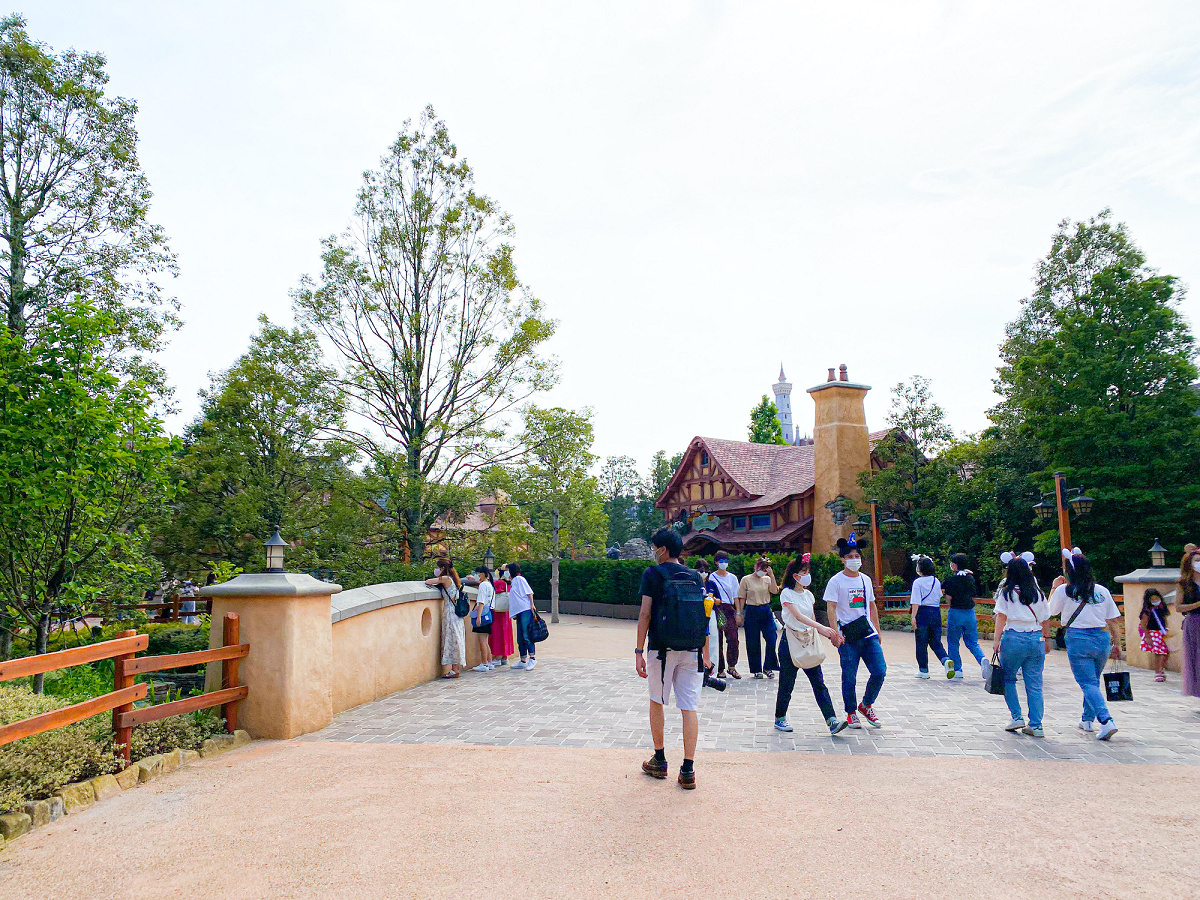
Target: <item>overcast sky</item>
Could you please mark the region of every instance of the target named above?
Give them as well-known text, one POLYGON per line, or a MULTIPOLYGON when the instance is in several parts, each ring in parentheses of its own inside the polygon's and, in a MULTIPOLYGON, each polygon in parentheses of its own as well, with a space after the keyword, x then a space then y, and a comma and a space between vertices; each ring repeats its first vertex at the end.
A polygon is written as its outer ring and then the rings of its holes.
MULTIPOLYGON (((817 3, 307 2, 106 3, 40 0, 25 10, 31 35, 59 50, 71 46, 107 54, 112 92, 138 100, 142 163, 156 194, 152 211, 179 256, 180 276, 170 286, 186 320, 164 361, 177 391, 176 431, 197 412, 196 391, 244 350, 259 313, 291 323, 290 291, 304 273, 319 273, 319 240, 347 226, 362 171, 375 165, 404 122, 431 102, 476 172, 478 185, 513 216, 519 273, 560 324, 551 351, 561 359, 562 385, 541 402, 595 409, 597 454, 633 454, 644 468, 654 450, 678 451, 695 433, 744 440, 750 409, 775 380, 781 361, 793 383, 796 422, 811 432, 813 402, 802 392, 844 361, 853 380, 869 383, 868 423, 881 426, 895 382, 923 374, 960 434, 984 427, 1003 326, 1014 317, 1059 219, 1084 219, 1109 205, 1160 270, 1200 285, 1200 3, 817 3)), ((1182 306, 1196 323, 1199 297, 1182 306)))

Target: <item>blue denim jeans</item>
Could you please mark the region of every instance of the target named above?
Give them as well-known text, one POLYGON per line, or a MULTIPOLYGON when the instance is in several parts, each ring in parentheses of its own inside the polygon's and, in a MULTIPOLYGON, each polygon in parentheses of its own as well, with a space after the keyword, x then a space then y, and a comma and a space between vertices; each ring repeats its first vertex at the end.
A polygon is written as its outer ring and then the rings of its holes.
POLYGON ((536 657, 536 646, 531 636, 531 630, 533 619, 532 611, 527 610, 517 614, 515 621, 515 628, 517 637, 519 654, 521 659, 532 658, 536 657))
POLYGON ((885 679, 887 667, 878 635, 871 635, 857 642, 845 641, 839 649, 843 702, 847 714, 857 711, 856 686, 857 675, 860 660, 865 664, 870 674, 862 701, 864 706, 871 707, 877 698, 885 679))
POLYGON ((1044 711, 1043 688, 1043 675, 1045 656, 1044 638, 1040 631, 1026 632, 1007 630, 1002 634, 1000 660, 1004 670, 1006 702, 1013 719, 1022 719, 1023 715, 1016 687, 1017 673, 1021 673, 1024 681, 1029 711, 1028 725, 1035 727, 1041 725, 1044 711))
POLYGON ((1103 723, 1111 718, 1106 703, 1105 693, 1100 684, 1101 676, 1111 649, 1111 637, 1105 628, 1083 628, 1071 627, 1066 630, 1066 649, 1072 672, 1083 693, 1083 721, 1090 722, 1096 719, 1103 723))
POLYGON ((962 672, 962 664, 959 645, 960 639, 978 663, 985 656, 979 644, 976 611, 972 609, 951 609, 947 612, 947 638, 949 655, 954 662, 956 671, 962 672))
POLYGON ((948 657, 941 643, 942 624, 940 607, 918 606, 916 613, 915 635, 916 643, 916 661, 921 672, 927 673, 929 668, 928 655, 928 650, 932 648, 939 662, 943 662, 948 657))

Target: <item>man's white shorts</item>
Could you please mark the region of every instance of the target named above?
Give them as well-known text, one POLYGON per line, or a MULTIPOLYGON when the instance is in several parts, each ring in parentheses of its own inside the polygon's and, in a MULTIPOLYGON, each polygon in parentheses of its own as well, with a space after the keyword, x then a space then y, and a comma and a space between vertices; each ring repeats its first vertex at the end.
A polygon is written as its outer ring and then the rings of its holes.
POLYGON ((703 683, 703 673, 698 670, 698 651, 666 651, 664 680, 664 663, 659 659, 659 651, 649 650, 645 651, 650 700, 666 706, 673 690, 675 697, 675 706, 681 710, 696 710, 703 683))

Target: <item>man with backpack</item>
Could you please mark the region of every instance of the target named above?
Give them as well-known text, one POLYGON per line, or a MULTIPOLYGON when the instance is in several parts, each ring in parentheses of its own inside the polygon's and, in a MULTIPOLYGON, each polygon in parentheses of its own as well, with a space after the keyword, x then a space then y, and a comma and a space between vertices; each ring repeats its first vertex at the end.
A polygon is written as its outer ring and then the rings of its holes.
POLYGON ((681 564, 682 541, 674 529, 662 528, 652 536, 656 565, 645 570, 641 582, 641 600, 635 658, 636 673, 649 682, 651 732, 655 750, 654 756, 642 764, 643 771, 654 778, 665 779, 669 771, 664 749, 665 705, 673 691, 677 708, 682 712, 684 758, 677 781, 685 789, 695 789, 694 759, 698 738, 697 706, 706 668, 710 667, 708 640, 709 618, 705 608, 705 588, 702 576, 681 564))

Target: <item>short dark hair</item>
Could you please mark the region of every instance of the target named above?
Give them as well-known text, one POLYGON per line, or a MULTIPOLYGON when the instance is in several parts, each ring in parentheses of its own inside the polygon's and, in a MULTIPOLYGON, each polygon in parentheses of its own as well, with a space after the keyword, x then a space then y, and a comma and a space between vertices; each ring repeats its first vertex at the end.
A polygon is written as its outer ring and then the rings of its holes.
POLYGON ((951 556, 950 560, 960 571, 966 569, 968 566, 968 557, 963 553, 956 553, 951 556))
POLYGON ((676 531, 671 528, 660 528, 652 535, 651 542, 654 547, 659 548, 665 548, 668 552, 670 558, 678 558, 682 552, 683 548, 682 540, 676 531))
POLYGON ((921 576, 930 576, 935 574, 935 569, 933 561, 930 557, 922 555, 917 562, 917 569, 921 576))
POLYGON ((515 577, 521 574, 520 564, 513 562, 515 563, 508 563, 506 567, 511 576, 515 577))

